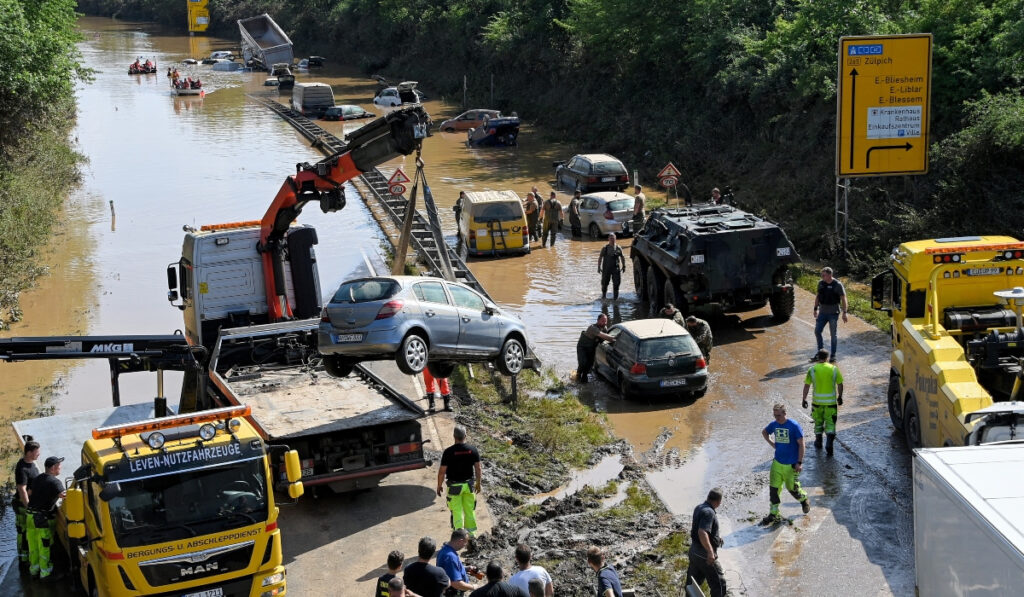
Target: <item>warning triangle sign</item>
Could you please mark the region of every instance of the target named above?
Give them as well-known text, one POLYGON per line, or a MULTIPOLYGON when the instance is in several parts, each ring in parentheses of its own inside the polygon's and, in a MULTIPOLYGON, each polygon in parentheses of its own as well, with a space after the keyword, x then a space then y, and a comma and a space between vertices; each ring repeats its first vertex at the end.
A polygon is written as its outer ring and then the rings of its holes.
POLYGON ((674 177, 678 177, 682 175, 675 165, 670 162, 658 173, 657 178, 674 177))
POLYGON ((403 171, 399 167, 388 180, 389 185, 406 183, 411 181, 403 171))

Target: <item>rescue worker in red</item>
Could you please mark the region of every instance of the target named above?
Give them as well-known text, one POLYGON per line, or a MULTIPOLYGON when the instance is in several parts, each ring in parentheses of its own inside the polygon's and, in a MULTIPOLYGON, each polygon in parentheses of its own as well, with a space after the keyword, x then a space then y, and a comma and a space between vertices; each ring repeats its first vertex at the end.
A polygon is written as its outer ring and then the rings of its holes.
POLYGON ((425 386, 426 393, 425 397, 428 403, 427 411, 432 412, 435 410, 435 394, 439 388, 442 396, 444 411, 451 412, 451 392, 448 378, 436 378, 425 368, 422 373, 425 386))
POLYGON ((448 489, 447 504, 451 514, 452 529, 465 528, 471 536, 475 536, 477 525, 475 515, 476 496, 481 490, 482 467, 479 453, 476 448, 465 443, 466 431, 462 426, 456 426, 453 432, 454 444, 444 450, 441 458, 437 481, 436 493, 440 498, 444 484, 448 489))

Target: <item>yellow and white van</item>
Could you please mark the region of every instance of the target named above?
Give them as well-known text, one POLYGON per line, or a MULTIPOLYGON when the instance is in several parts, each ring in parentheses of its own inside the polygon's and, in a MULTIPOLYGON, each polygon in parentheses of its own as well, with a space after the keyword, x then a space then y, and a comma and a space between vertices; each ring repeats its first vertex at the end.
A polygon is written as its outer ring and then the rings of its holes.
POLYGON ((468 250, 468 254, 473 256, 519 254, 530 253, 530 245, 526 217, 521 200, 513 190, 489 191, 465 192, 466 196, 456 208, 458 233, 468 250))

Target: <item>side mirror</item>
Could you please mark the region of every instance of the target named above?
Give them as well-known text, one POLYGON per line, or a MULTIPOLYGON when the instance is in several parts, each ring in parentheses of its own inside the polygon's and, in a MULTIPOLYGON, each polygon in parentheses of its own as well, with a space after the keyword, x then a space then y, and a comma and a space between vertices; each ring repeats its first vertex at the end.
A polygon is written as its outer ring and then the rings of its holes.
POLYGON ((286 476, 289 483, 296 483, 301 479, 302 473, 301 465, 298 452, 295 450, 289 450, 285 455, 285 462, 286 476))
POLYGON ((67 528, 68 537, 72 539, 81 539, 85 537, 85 526, 83 522, 69 522, 67 528))
POLYGON ((288 494, 291 499, 296 500, 301 497, 304 493, 304 487, 302 481, 292 483, 288 485, 288 494))
POLYGON ((498 311, 498 307, 494 304, 489 302, 485 304, 484 311, 490 315, 494 315, 498 311))
POLYGON ((871 294, 872 308, 876 310, 883 311, 891 314, 894 307, 893 292, 895 281, 895 275, 891 269, 872 277, 871 294))
POLYGON ((167 279, 168 289, 171 291, 175 291, 175 296, 177 295, 176 291, 178 287, 177 274, 177 263, 168 264, 166 273, 167 279))
POLYGON ((74 471, 73 476, 74 481, 81 482, 89 479, 92 475, 92 468, 89 464, 84 464, 74 471))
POLYGON ((108 502, 117 497, 122 496, 122 490, 118 482, 112 482, 112 483, 105 485, 99 494, 99 498, 104 502, 108 502))
POLYGON ((64 500, 64 508, 67 518, 71 522, 78 522, 84 520, 84 496, 81 488, 72 488, 67 490, 64 500))

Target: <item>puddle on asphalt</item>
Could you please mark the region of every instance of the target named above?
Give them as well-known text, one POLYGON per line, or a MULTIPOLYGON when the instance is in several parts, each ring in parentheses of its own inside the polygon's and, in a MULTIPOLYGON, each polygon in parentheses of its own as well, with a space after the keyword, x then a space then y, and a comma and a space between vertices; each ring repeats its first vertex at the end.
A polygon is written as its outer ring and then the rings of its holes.
MULTIPOLYGON (((588 469, 574 472, 570 481, 565 485, 553 491, 533 496, 527 502, 538 505, 548 498, 553 497, 557 499, 563 499, 576 493, 586 486, 599 489, 605 486, 609 481, 617 479, 624 467, 621 461, 621 455, 613 454, 604 457, 594 466, 588 469)), ((620 483, 619 494, 625 497, 625 487, 629 483, 620 483)), ((620 497, 614 503, 621 501, 620 497)), ((616 496, 610 499, 615 500, 616 496)))
POLYGON ((661 500, 673 515, 691 515, 696 506, 705 500, 710 489, 706 482, 711 462, 718 458, 717 451, 706 445, 697 448, 685 457, 685 462, 677 467, 665 467, 646 473, 646 479, 661 500))

